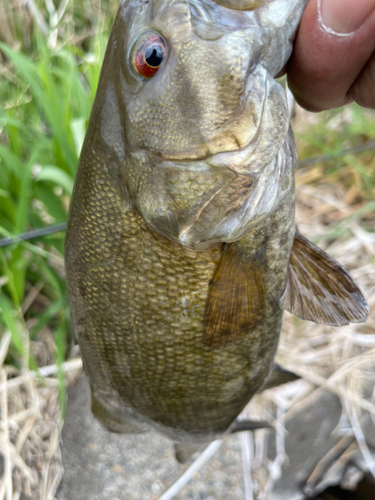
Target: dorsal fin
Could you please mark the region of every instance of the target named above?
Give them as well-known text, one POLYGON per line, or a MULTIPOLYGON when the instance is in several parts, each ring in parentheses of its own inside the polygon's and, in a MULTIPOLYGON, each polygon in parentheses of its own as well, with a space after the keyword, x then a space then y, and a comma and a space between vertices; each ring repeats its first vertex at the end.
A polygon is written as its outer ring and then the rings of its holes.
POLYGON ((284 293, 280 301, 280 306, 300 318, 313 321, 317 323, 335 326, 341 326, 351 323, 366 322, 369 306, 361 290, 345 269, 335 260, 298 233, 296 233, 291 254, 288 271, 288 282, 284 293))
POLYGON ((212 347, 222 348, 228 343, 242 338, 252 331, 262 318, 264 314, 265 302, 265 287, 264 283, 265 267, 265 261, 264 250, 252 258, 246 258, 237 248, 236 243, 226 245, 211 283, 205 311, 205 344, 212 347))

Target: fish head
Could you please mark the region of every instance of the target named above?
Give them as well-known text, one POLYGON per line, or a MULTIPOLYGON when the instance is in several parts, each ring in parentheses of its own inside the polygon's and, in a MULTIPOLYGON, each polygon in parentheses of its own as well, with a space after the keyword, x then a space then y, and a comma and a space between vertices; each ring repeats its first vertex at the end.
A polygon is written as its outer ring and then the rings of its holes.
POLYGON ((123 0, 110 36, 96 98, 102 136, 106 144, 121 161, 122 178, 129 196, 149 226, 158 232, 189 247, 196 248, 217 241, 234 241, 276 208, 283 195, 291 186, 291 171, 295 153, 288 134, 289 122, 285 92, 274 79, 285 64, 292 50, 292 41, 306 0, 184 0, 123 0))

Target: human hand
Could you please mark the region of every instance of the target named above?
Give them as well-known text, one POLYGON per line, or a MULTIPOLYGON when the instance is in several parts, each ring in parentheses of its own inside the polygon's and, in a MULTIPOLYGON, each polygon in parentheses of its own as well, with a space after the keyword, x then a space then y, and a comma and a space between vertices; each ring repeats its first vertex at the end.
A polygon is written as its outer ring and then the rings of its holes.
POLYGON ((375 0, 310 0, 304 13, 296 38, 293 52, 287 67, 288 84, 298 103, 308 110, 313 111, 335 108, 354 101, 362 106, 375 109, 375 0))

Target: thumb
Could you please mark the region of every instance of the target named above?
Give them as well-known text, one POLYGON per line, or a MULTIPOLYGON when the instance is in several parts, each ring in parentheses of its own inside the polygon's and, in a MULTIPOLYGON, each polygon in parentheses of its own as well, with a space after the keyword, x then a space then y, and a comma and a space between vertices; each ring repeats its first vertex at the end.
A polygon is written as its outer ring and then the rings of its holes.
POLYGON ((315 111, 337 107, 355 100, 362 105, 375 108, 375 71, 373 54, 375 50, 375 0, 335 0, 310 0, 305 11, 297 34, 293 53, 288 65, 288 83, 298 102, 308 110, 315 111))

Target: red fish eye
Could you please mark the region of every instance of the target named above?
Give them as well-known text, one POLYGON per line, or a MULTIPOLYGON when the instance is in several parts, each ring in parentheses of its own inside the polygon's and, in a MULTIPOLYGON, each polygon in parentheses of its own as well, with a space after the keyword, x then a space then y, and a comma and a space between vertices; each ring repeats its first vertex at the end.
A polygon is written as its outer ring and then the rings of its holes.
POLYGON ((158 70, 165 56, 166 52, 166 47, 164 42, 162 38, 156 35, 149 38, 141 45, 136 53, 134 62, 137 72, 146 78, 150 78, 154 76, 158 70))

